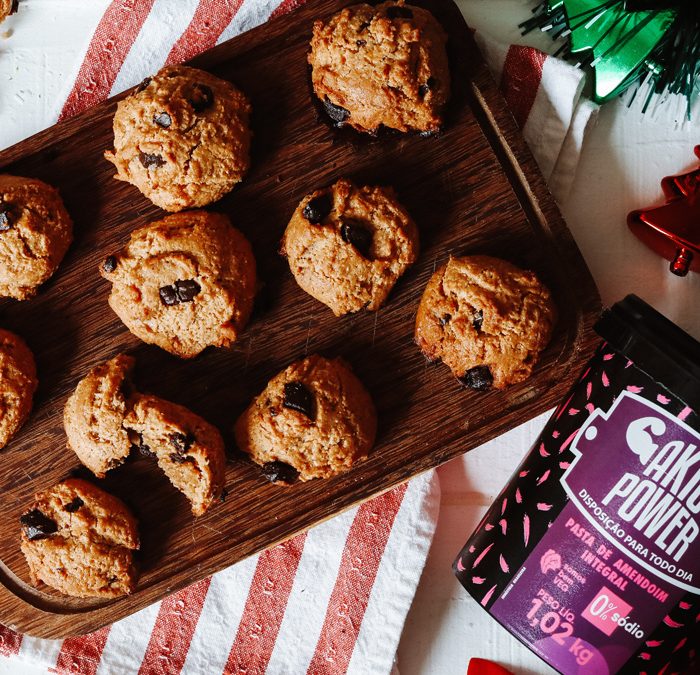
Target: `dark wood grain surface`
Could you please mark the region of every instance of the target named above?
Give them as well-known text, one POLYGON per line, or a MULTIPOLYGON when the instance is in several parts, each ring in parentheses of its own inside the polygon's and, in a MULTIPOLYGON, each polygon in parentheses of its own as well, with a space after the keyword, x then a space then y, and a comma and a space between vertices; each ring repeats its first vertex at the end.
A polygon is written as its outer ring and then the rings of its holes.
POLYGON ((99 277, 98 266, 104 257, 126 244, 131 230, 163 215, 133 187, 112 179, 113 169, 101 156, 112 142, 111 121, 118 100, 114 98, 0 153, 0 171, 39 178, 58 186, 75 221, 75 241, 57 273, 33 300, 21 303, 0 300, 0 325, 22 335, 36 354, 40 383, 30 421, 0 455, 0 622, 24 632, 54 638, 88 632, 142 608, 169 593, 289 537, 353 505, 469 450, 557 403, 597 342, 590 328, 599 310, 599 297, 587 269, 506 107, 478 54, 460 12, 451 0, 421 0, 447 28, 454 90, 444 132, 436 137, 385 135, 373 140, 328 127, 311 101, 306 54, 312 23, 349 3, 338 0, 312 0, 302 8, 221 45, 192 62, 240 85, 254 103, 253 167, 247 179, 211 210, 224 211, 252 242, 264 284, 249 328, 232 350, 208 350, 192 361, 182 361, 134 338, 107 306, 109 284, 99 277), (139 519, 142 538, 141 579, 133 596, 109 602, 69 600, 45 587, 33 589, 19 546, 19 516, 37 492, 68 476, 80 463, 66 447, 61 413, 69 393, 90 368, 124 350, 137 356, 136 384, 141 388, 190 407, 223 430, 228 446, 227 500, 199 519, 192 519, 187 502, 147 459, 134 458, 99 482, 130 505, 139 519), (530 381, 501 392, 480 393, 464 389, 442 364, 427 364, 413 342, 413 319, 423 289, 435 267, 453 254, 489 253, 535 270, 553 290, 560 316, 553 339, 530 381), (397 285, 387 306, 377 313, 364 312, 339 319, 297 287, 284 260, 277 255, 278 241, 295 206, 306 193, 346 175, 359 183, 392 184, 420 227, 422 252, 418 262, 397 285), (345 356, 375 398, 379 415, 379 437, 371 458, 340 477, 282 488, 264 481, 258 468, 236 454, 230 430, 236 417, 269 379, 292 360, 311 352, 345 356))

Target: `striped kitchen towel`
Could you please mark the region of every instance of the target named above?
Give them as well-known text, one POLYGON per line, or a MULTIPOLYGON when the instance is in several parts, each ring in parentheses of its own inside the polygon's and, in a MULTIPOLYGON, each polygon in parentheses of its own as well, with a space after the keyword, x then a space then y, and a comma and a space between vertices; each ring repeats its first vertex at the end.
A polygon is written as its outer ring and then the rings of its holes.
MULTIPOLYGON (((0 625, 0 654, 12 663, 10 672, 21 673, 23 661, 51 672, 93 674, 261 673, 282 674, 390 673, 405 618, 427 556, 437 517, 440 487, 433 471, 314 528, 304 534, 207 578, 117 623, 86 636, 55 641, 24 636, 0 625)), ((77 113, 133 85, 165 64, 181 62, 278 14, 294 9, 301 0, 91 0, 85 23, 86 47, 56 111, 46 108, 44 126, 77 113)), ((516 47, 502 48, 481 35, 481 43, 510 106, 546 176, 563 197, 575 171, 584 131, 593 111, 580 99, 580 78, 565 65, 534 50, 516 47)), ((0 110, 0 147, 21 137, 23 100, 8 99, 0 110)), ((48 12, 70 11, 49 0, 20 3, 20 12, 9 20, 19 29, 22 22, 45 22, 48 12)), ((39 69, 46 61, 38 57, 32 61, 39 69)), ((81 11, 74 5, 69 10, 79 16, 81 11)), ((8 39, 6 50, 12 51, 12 38, 8 39)), ((49 68, 42 77, 53 76, 49 68)))
POLYGON ((409 608, 432 540, 439 504, 439 490, 436 473, 430 472, 317 526, 287 542, 248 559, 176 593, 139 612, 91 634, 62 641, 38 639, 0 627, 0 653, 16 660, 14 673, 21 673, 21 659, 45 666, 48 672, 110 675, 114 674, 173 675, 180 673, 211 675, 218 673, 257 675, 264 673, 296 675, 307 672, 320 675, 341 673, 380 674, 390 673, 405 617, 409 608))

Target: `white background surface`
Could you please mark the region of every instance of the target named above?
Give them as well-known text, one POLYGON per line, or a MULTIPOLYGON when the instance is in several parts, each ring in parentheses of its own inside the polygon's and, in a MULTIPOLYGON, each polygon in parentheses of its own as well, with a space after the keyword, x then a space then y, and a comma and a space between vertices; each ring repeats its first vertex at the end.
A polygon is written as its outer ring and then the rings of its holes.
MULTIPOLYGON (((669 265, 647 249, 628 232, 624 222, 628 211, 661 200, 660 178, 695 166, 693 146, 700 143, 700 124, 679 123, 670 108, 646 117, 616 101, 603 106, 597 125, 586 138, 572 193, 560 206, 600 289, 604 303, 609 304, 633 291, 700 339, 700 314, 697 310, 700 287, 700 275, 677 279, 667 271, 669 265)), ((440 468, 442 491, 441 512, 435 539, 399 648, 398 666, 402 675, 465 673, 470 656, 479 656, 495 660, 519 673, 551 673, 550 669, 503 630, 461 589, 451 571, 452 560, 546 422, 546 414, 440 468)), ((19 14, 0 25, 0 149, 50 125, 66 85, 79 65, 88 42, 108 0, 21 0, 19 14)), ((544 36, 519 37, 517 23, 527 17, 529 4, 526 0, 457 0, 469 23, 505 42, 523 42, 549 49, 549 40, 544 36)), ((43 671, 0 660, 0 673, 30 673, 43 671)))

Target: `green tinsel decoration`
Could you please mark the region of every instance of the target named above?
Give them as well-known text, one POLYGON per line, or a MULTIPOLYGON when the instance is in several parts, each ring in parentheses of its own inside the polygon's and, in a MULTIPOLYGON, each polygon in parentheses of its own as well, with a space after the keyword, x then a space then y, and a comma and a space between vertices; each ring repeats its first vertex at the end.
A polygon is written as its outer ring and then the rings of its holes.
POLYGON ((539 0, 533 10, 533 17, 520 24, 524 34, 537 29, 547 32, 556 40, 566 40, 556 52, 557 56, 577 61, 579 66, 593 66, 601 79, 614 71, 620 80, 612 91, 594 96, 601 103, 632 86, 637 87, 644 81, 649 81, 649 94, 643 106, 645 112, 654 95, 679 94, 686 98, 688 119, 700 85, 700 0, 539 0), (651 50, 636 61, 642 41, 651 50), (588 42, 574 52, 571 45, 573 41, 588 42), (620 72, 622 66, 630 66, 621 79, 620 72))

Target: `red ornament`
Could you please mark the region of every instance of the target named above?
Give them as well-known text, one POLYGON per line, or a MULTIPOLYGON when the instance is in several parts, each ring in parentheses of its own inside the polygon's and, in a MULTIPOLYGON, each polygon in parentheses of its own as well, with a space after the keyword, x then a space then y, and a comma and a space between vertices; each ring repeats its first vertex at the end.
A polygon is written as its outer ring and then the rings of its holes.
POLYGON ((513 675, 512 672, 493 662, 485 659, 477 658, 472 658, 469 663, 468 668, 467 675, 513 675))
MULTIPOLYGON (((667 202, 660 206, 634 211, 628 215, 628 224, 633 233, 643 242, 657 253, 671 262, 670 271, 679 276, 685 276, 689 270, 700 273, 700 167, 688 173, 664 178, 661 184, 667 202)), ((700 160, 700 146, 695 146, 695 153, 700 160)))

